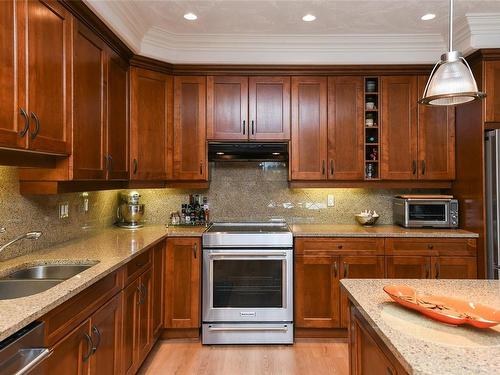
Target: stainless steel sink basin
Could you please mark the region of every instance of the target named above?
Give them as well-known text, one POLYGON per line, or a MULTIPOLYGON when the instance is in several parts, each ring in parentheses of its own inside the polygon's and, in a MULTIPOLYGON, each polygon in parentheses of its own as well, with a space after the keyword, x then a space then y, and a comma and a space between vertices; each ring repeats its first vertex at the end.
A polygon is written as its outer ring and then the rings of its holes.
POLYGON ((60 264, 44 265, 34 266, 16 271, 3 279, 29 279, 27 280, 38 279, 45 280, 49 279, 66 280, 82 272, 96 264, 95 261, 94 263, 80 264, 60 264))
POLYGON ((23 297, 40 293, 54 286, 63 281, 64 280, 14 280, 16 279, 8 280, 0 280, 0 300, 11 299, 23 297))

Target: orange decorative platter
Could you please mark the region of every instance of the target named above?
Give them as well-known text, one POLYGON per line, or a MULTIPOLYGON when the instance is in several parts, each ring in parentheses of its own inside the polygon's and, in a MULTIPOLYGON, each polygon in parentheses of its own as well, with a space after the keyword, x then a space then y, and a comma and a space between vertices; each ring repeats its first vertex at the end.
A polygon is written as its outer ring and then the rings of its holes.
POLYGON ((479 328, 488 328, 500 324, 500 310, 472 302, 443 296, 423 295, 418 294, 416 290, 408 286, 400 285, 389 285, 382 288, 394 301, 403 306, 417 311, 424 315, 444 323, 456 325, 460 325, 467 324, 479 328))

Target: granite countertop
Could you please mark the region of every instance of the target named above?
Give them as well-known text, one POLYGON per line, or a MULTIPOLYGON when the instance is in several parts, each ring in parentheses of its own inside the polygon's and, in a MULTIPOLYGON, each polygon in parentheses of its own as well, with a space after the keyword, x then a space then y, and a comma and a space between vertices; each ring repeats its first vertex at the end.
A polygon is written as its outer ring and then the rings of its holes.
POLYGON ((295 224, 290 227, 295 237, 410 237, 431 238, 435 237, 458 238, 476 238, 479 236, 475 233, 459 229, 445 229, 427 228, 423 229, 415 228, 405 228, 394 225, 376 225, 372 227, 366 227, 355 224, 295 224))
POLYGON ((4 339, 56 307, 120 267, 152 245, 167 237, 184 236, 200 236, 205 231, 206 227, 196 227, 168 228, 163 225, 154 225, 135 230, 120 229, 114 227, 91 233, 85 238, 67 242, 51 248, 34 252, 27 255, 0 262, 0 277, 27 266, 38 265, 48 263, 84 263, 92 261, 99 261, 96 265, 73 277, 41 293, 26 297, 7 300, 0 300, 0 341, 4 339))
POLYGON ((341 284, 346 289, 350 299, 407 371, 411 374, 465 375, 500 374, 500 326, 487 329, 478 329, 468 326, 453 326, 440 323, 398 305, 390 299, 383 290, 383 286, 390 284, 402 284, 410 286, 425 294, 445 295, 484 304, 493 307, 500 307, 500 280, 398 280, 342 279, 341 284))

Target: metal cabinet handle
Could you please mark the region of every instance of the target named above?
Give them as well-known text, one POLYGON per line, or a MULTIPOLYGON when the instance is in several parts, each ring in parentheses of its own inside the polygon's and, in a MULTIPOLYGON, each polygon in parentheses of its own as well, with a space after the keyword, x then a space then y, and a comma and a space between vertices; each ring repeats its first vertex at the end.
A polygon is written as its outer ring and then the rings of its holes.
POLYGON ((113 168, 113 160, 112 156, 108 154, 108 168, 109 172, 112 172, 113 168))
POLYGON ((426 161, 424 160, 422 160, 422 175, 425 175, 426 171, 426 161))
POLYGON ((34 119, 35 123, 35 130, 31 135, 31 139, 34 140, 37 136, 40 130, 40 121, 36 113, 32 112, 31 112, 30 116, 34 119))
POLYGON ((101 333, 97 326, 93 325, 92 328, 92 332, 96 334, 97 338, 97 343, 95 344, 94 345, 92 349, 92 353, 95 353, 98 349, 100 347, 101 339, 101 333))
POLYGON ((195 260, 197 257, 197 243, 195 243, 193 247, 193 252, 195 260))
POLYGON ((143 283, 142 285, 142 290, 143 290, 142 294, 143 296, 142 303, 143 305, 146 301, 147 297, 147 285, 146 287, 143 283))
POLYGON ((94 346, 93 341, 91 337, 88 333, 85 333, 84 336, 85 340, 86 339, 88 347, 87 353, 83 356, 83 362, 86 362, 90 357, 93 353, 93 350, 94 346))
POLYGON ((203 161, 200 161, 200 175, 203 175, 203 161))
POLYGON ((338 272, 338 268, 337 261, 335 261, 333 265, 334 275, 335 278, 337 278, 338 272))
POLYGON ((137 286, 137 290, 139 298, 137 304, 140 305, 142 304, 142 284, 141 284, 137 286))
POLYGON ((428 249, 433 249, 434 248, 433 244, 428 244, 428 249))
POLYGON ((416 175, 417 171, 417 161, 415 160, 413 160, 412 165, 412 174, 415 175, 416 175))
POLYGON ((138 161, 135 157, 133 160, 133 173, 134 175, 137 174, 138 168, 138 161))
POLYGON ((435 265, 435 272, 436 270, 435 277, 437 279, 439 279, 440 275, 440 265, 441 264, 437 263, 435 265))
POLYGON ((251 123, 251 134, 254 135, 254 120, 252 120, 251 123))
POLYGON ((330 161, 330 174, 333 175, 334 173, 334 162, 332 158, 330 161))
POLYGON ((242 125, 243 135, 247 134, 246 133, 246 122, 247 121, 243 120, 242 125))
POLYGON ((425 266, 426 279, 429 279, 430 275, 430 266, 431 265, 427 264, 425 266))
POLYGON ((349 277, 348 276, 349 270, 349 264, 345 262, 343 262, 344 271, 343 276, 345 278, 349 277))
POLYGON ((386 369, 386 375, 393 375, 393 371, 388 367, 386 369))
POLYGON ((32 370, 38 371, 36 369, 38 366, 40 364, 47 358, 51 355, 53 351, 50 349, 44 349, 40 351, 40 349, 21 349, 21 351, 27 350, 25 352, 29 353, 35 350, 41 352, 36 356, 22 368, 18 370, 17 369, 16 375, 24 375, 33 374, 32 370))
POLYGON ((23 117, 25 122, 25 127, 19 133, 19 135, 21 138, 25 136, 29 129, 29 118, 26 112, 23 108, 20 108, 20 113, 23 117))
POLYGON ((323 160, 322 163, 322 174, 325 175, 326 168, 325 164, 325 160, 323 160))

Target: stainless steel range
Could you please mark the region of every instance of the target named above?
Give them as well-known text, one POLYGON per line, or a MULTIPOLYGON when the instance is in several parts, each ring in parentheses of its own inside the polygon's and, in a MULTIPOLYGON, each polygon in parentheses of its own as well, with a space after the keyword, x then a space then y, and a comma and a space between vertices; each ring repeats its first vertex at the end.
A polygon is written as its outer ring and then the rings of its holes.
POLYGON ((203 344, 293 344, 293 236, 286 223, 214 223, 203 236, 203 311, 202 340, 203 344))

